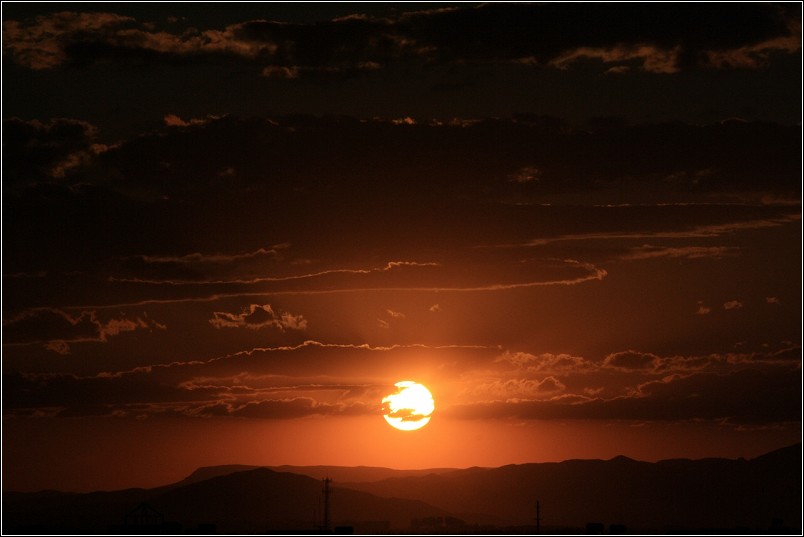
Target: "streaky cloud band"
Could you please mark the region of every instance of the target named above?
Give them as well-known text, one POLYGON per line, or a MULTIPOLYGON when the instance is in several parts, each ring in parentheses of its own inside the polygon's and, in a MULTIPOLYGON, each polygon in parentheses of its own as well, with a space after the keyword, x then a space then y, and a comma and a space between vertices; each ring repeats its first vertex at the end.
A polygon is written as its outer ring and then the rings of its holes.
MULTIPOLYGON (((318 289, 282 290, 261 291, 257 290, 227 293, 217 293, 205 296, 162 299, 146 299, 134 302, 109 304, 81 305, 72 305, 60 306, 62 310, 127 308, 151 305, 202 302, 213 302, 224 299, 237 298, 283 296, 328 295, 350 293, 393 292, 450 293, 490 292, 553 286, 569 286, 594 281, 601 281, 609 274, 606 270, 589 263, 571 259, 561 260, 565 265, 582 269, 587 273, 574 278, 508 283, 494 283, 486 285, 468 286, 390 286, 318 289)), ((393 267, 391 262, 383 268, 367 269, 349 269, 349 274, 367 274, 386 271, 393 267)), ((152 283, 167 284, 167 282, 147 282, 136 280, 124 280, 116 279, 112 281, 132 283, 152 283)), ((417 264, 415 266, 441 266, 438 264, 417 264)), ((303 275, 293 279, 310 278, 314 275, 303 275)), ((331 273, 334 271, 325 271, 319 274, 331 273)))

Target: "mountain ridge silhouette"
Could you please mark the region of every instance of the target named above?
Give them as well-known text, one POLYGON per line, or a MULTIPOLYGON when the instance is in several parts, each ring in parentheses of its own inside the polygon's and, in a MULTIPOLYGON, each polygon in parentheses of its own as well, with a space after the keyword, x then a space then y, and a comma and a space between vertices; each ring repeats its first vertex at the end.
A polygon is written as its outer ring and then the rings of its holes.
POLYGON ((749 459, 672 459, 644 463, 621 455, 608 460, 578 459, 559 462, 515 464, 491 468, 400 470, 376 467, 349 467, 327 466, 292 467, 296 472, 277 471, 274 467, 227 465, 199 468, 181 481, 155 488, 75 493, 44 491, 32 493, 8 492, 3 493, 3 533, 101 533, 122 525, 128 512, 144 503, 166 519, 187 528, 209 526, 222 533, 313 530, 321 524, 322 481, 308 474, 341 474, 333 483, 331 498, 332 524, 361 528, 362 522, 372 522, 374 530, 401 531, 411 528, 412 520, 463 520, 479 532, 481 527, 533 526, 537 499, 541 506, 542 526, 581 528, 589 521, 626 525, 630 530, 671 531, 747 528, 761 530, 787 528, 798 532, 801 518, 801 443, 749 459), (350 475, 364 481, 346 481, 350 475), (392 476, 371 481, 372 476, 392 476))
MULTIPOLYGON (((143 503, 164 516, 166 521, 177 522, 186 527, 214 525, 220 533, 251 533, 278 530, 294 531, 315 529, 321 525, 321 481, 308 476, 258 467, 214 476, 204 480, 184 484, 178 483, 150 489, 130 489, 84 493, 21 493, 3 494, 3 533, 98 533, 123 523, 128 512, 143 503)), ((331 500, 338 514, 332 519, 336 523, 362 522, 369 513, 376 520, 387 521, 390 528, 404 529, 413 518, 449 516, 447 512, 416 500, 383 498, 363 492, 333 486, 331 500)), ((136 528, 128 528, 130 533, 139 533, 136 528)), ((225 465, 230 469, 241 465, 225 465)))
POLYGON ((380 495, 392 493, 401 498, 415 498, 456 513, 492 514, 514 524, 531 524, 535 516, 535 503, 539 499, 543 523, 562 525, 582 525, 585 521, 602 520, 648 530, 680 528, 766 528, 776 523, 800 525, 801 516, 801 443, 767 453, 753 459, 670 459, 651 463, 620 456, 608 460, 574 459, 553 463, 531 463, 503 466, 480 472, 463 470, 425 478, 393 478, 372 483, 345 483, 346 486, 380 495))

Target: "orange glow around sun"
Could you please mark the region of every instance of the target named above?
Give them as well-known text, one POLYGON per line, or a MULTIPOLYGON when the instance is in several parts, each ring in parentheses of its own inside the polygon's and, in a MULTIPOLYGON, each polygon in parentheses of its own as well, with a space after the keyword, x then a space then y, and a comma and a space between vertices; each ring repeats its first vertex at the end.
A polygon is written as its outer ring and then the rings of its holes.
POLYGON ((422 428, 430 421, 434 408, 434 402, 432 394, 424 385, 411 381, 400 381, 395 384, 397 389, 382 399, 382 407, 384 418, 391 426, 404 431, 412 431, 422 428))

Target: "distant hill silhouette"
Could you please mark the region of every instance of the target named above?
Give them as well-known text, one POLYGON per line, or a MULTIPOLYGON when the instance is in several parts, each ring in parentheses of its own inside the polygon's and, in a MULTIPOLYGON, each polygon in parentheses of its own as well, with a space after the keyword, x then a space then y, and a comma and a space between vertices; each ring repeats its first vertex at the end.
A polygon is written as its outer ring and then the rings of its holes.
POLYGON ((213 528, 220 533, 243 533, 314 530, 321 519, 321 474, 336 477, 331 497, 333 526, 369 524, 365 528, 407 530, 416 518, 420 531, 427 524, 459 523, 525 527, 534 524, 536 499, 541 503, 542 528, 559 527, 583 529, 588 522, 626 526, 628 530, 665 532, 751 530, 799 533, 801 516, 801 443, 749 460, 707 459, 697 460, 677 459, 646 463, 620 456, 610 460, 570 460, 562 462, 510 465, 497 468, 439 469, 410 471, 365 467, 292 467, 297 473, 279 472, 268 468, 232 465, 201 468, 183 480, 163 487, 82 494, 47 491, 32 493, 3 492, 3 533, 104 533, 111 528, 120 531, 127 514, 141 506, 160 514, 172 529, 213 528))
POLYGON ((318 479, 329 477, 338 482, 368 482, 397 477, 418 476, 427 475, 432 473, 439 474, 457 470, 457 468, 440 468, 401 470, 382 467, 360 466, 355 467, 331 465, 299 466, 286 465, 278 466, 232 465, 219 465, 199 468, 186 478, 168 487, 181 486, 236 472, 261 468, 266 468, 280 472, 286 472, 309 476, 318 479))
POLYGON ((272 466, 268 468, 278 471, 288 472, 306 475, 319 479, 330 477, 339 482, 368 482, 397 477, 424 476, 432 473, 440 474, 457 470, 457 468, 437 468, 405 470, 393 469, 382 467, 357 466, 353 467, 341 466, 291 466, 286 465, 276 467, 272 466))
MULTIPOLYGON (((312 529, 320 522, 322 481, 306 476, 260 468, 217 477, 173 489, 151 499, 150 504, 160 512, 171 515, 186 524, 216 523, 220 531, 227 533, 247 533, 269 529, 312 529)), ((395 528, 406 528, 414 517, 447 515, 445 511, 416 500, 394 500, 375 496, 369 493, 334 487, 331 494, 332 517, 335 524, 365 520, 386 520, 395 528)))
POLYGON ((173 488, 203 481, 213 478, 238 472, 263 468, 265 466, 247 465, 222 465, 218 466, 201 467, 179 482, 167 486, 173 488))
MULTIPOLYGON (((271 530, 313 530, 321 521, 321 481, 307 476, 262 468, 248 469, 184 484, 189 478, 177 484, 146 490, 140 489, 82 494, 52 492, 40 493, 5 493, 3 499, 3 533, 103 533, 107 528, 122 525, 131 509, 144 502, 151 508, 163 515, 166 522, 178 522, 184 529, 213 524, 220 533, 259 533, 271 530)), ((414 518, 447 516, 448 512, 416 500, 381 498, 368 493, 334 486, 331 495, 332 525, 358 524, 367 521, 386 521, 389 528, 406 529, 414 518)), ((127 533, 141 533, 130 529, 127 533)), ((228 466, 235 471, 239 466, 228 466)))
POLYGON ((799 529, 802 511, 801 484, 801 443, 749 460, 708 459, 696 460, 677 459, 651 463, 637 461, 621 456, 608 460, 569 460, 565 462, 512 465, 487 469, 470 469, 420 477, 393 478, 372 483, 349 483, 342 485, 378 495, 421 500, 454 513, 468 521, 494 518, 510 524, 532 524, 535 513, 535 501, 540 500, 542 524, 580 526, 589 521, 624 524, 632 531, 639 529, 661 531, 730 528, 768 529, 773 526, 799 529))

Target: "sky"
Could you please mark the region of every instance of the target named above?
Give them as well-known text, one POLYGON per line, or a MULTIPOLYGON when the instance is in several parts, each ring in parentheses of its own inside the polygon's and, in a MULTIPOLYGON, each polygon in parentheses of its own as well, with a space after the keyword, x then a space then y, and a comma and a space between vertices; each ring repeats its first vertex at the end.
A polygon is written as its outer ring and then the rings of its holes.
POLYGON ((89 491, 156 486, 179 480, 200 466, 227 464, 363 465, 408 468, 491 466, 583 458, 751 457, 801 441, 801 242, 801 7, 799 3, 576 4, 2 3, 2 291, 3 489, 89 491), (401 380, 422 382, 436 400, 431 422, 417 432, 396 431, 382 417, 381 400, 401 380))

